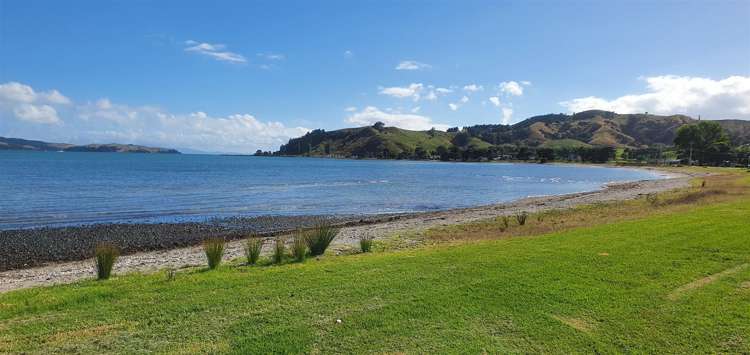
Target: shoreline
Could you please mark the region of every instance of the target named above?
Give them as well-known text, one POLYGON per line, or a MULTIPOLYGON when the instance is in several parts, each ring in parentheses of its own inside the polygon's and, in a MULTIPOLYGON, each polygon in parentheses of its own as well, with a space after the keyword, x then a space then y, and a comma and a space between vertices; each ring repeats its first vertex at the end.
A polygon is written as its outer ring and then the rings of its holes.
MULTIPOLYGON (((532 213, 551 209, 565 209, 580 205, 602 202, 633 199, 646 194, 686 187, 694 175, 652 169, 668 176, 660 179, 613 183, 597 190, 568 194, 531 197, 499 204, 430 212, 381 215, 337 217, 313 216, 301 216, 310 227, 321 218, 333 218, 335 223, 343 228, 330 247, 334 251, 355 247, 362 236, 369 236, 378 239, 386 237, 398 232, 418 231, 437 226, 464 223, 506 215, 521 211, 532 213)), ((233 230, 218 228, 215 224, 185 223, 181 224, 157 224, 155 230, 144 225, 106 225, 96 227, 105 229, 96 232, 115 232, 120 228, 134 228, 139 240, 150 246, 142 249, 125 248, 115 267, 117 274, 132 272, 150 272, 167 268, 176 269, 201 265, 205 262, 200 242, 208 236, 219 236, 228 239, 225 256, 227 260, 242 256, 244 239, 252 232, 241 228, 233 230), (158 231, 165 228, 168 233, 159 236, 158 231)), ((29 235, 17 242, 16 248, 3 248, 7 251, 19 253, 13 260, 21 267, 0 269, 0 293, 17 289, 73 282, 93 277, 93 261, 87 258, 96 242, 110 241, 95 234, 82 232, 80 228, 48 229, 53 232, 40 238, 37 230, 24 230, 32 235, 37 251, 44 250, 47 256, 56 257, 63 260, 49 260, 32 265, 19 265, 18 260, 34 260, 28 251, 29 235), (64 260, 65 252, 51 246, 60 241, 60 230, 73 230, 72 234, 87 243, 88 249, 79 245, 72 250, 76 258, 64 260), (44 245, 45 240, 51 244, 44 245)), ((274 236, 290 234, 295 228, 279 229, 258 234, 267 239, 274 236)), ((0 232, 0 242, 9 241, 12 234, 0 232)), ((271 222, 280 217, 258 217, 271 222)), ((265 243, 264 252, 270 251, 270 243, 265 243)))

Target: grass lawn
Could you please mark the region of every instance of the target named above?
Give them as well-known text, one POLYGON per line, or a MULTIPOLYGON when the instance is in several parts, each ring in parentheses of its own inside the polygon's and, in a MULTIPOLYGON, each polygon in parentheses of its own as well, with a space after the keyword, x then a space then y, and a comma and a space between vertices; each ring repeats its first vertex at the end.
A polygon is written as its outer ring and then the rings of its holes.
POLYGON ((0 295, 0 352, 235 352, 239 353, 302 352, 324 353, 401 352, 415 353, 594 352, 700 353, 711 352, 750 353, 750 198, 744 197, 726 201, 685 205, 675 209, 656 209, 647 215, 589 227, 578 227, 531 237, 515 237, 436 245, 403 251, 311 259, 301 264, 256 267, 229 265, 213 271, 191 270, 179 273, 174 281, 168 281, 164 274, 120 276, 104 282, 89 281, 70 285, 17 291, 0 295))

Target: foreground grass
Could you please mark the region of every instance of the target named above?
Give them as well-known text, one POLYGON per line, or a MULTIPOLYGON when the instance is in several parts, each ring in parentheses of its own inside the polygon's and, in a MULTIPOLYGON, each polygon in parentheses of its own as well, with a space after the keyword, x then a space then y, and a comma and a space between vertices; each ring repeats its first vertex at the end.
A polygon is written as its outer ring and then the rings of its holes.
MULTIPOLYGON (((655 210, 647 217, 638 216, 615 223, 562 231, 531 238, 508 238, 387 253, 335 257, 282 266, 225 266, 210 272, 195 270, 178 274, 173 282, 160 275, 130 275, 103 282, 90 281, 71 285, 18 291, 0 295, 0 352, 249 352, 456 352, 473 353, 484 352, 750 352, 750 199, 743 198, 655 210)), ((528 228, 538 221, 530 215, 528 228)))

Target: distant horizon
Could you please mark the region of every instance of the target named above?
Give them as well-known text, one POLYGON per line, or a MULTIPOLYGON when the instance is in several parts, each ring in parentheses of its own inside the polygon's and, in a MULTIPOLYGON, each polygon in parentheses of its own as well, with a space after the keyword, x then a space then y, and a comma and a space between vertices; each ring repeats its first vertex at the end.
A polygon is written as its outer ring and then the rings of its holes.
POLYGON ((69 3, 34 1, 0 2, 0 136, 73 143, 112 142, 226 153, 276 149, 287 140, 317 128, 332 130, 383 122, 389 126, 417 130, 491 124, 511 124, 533 116, 553 112, 569 113, 595 109, 627 113, 680 114, 707 119, 750 119, 750 22, 750 2, 564 2, 481 1, 424 3, 390 1, 354 4, 342 1, 318 3, 242 3, 223 1, 210 4, 184 2, 177 5, 144 2, 84 1, 69 3))

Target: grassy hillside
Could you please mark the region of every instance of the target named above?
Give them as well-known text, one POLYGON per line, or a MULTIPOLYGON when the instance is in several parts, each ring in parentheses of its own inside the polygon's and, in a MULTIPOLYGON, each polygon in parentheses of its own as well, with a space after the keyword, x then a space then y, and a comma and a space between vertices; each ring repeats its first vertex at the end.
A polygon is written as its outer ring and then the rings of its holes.
MULTIPOLYGON (((748 177, 743 177, 741 198, 736 192, 710 193, 709 200, 680 199, 675 208, 654 203, 650 213, 612 224, 599 217, 598 225, 533 236, 465 242, 394 252, 324 258, 303 263, 271 267, 225 266, 216 271, 192 270, 179 273, 174 281, 167 281, 163 274, 122 276, 108 281, 18 291, 0 295, 0 352, 95 352, 120 353, 153 351, 179 353, 212 352, 259 353, 283 352, 342 353, 435 353, 448 352, 479 353, 602 352, 683 353, 750 352, 750 224, 750 200, 747 196, 748 177)), ((549 216, 541 221, 531 216, 530 223, 554 228, 566 220, 549 216)))
MULTIPOLYGON (((469 145, 474 148, 487 149, 493 146, 510 145, 525 145, 533 147, 558 148, 569 148, 599 146, 606 146, 622 148, 640 148, 659 144, 672 145, 678 127, 698 121, 683 115, 662 116, 647 114, 619 114, 612 112, 593 110, 570 115, 554 114, 533 117, 513 125, 479 125, 464 128, 472 143, 468 145, 457 137, 463 133, 432 131, 411 131, 390 127, 379 128, 365 127, 338 130, 327 132, 318 129, 305 136, 292 139, 280 148, 279 153, 283 155, 330 155, 372 157, 393 157, 413 155, 418 146, 428 152, 434 152, 442 145, 446 150, 455 149, 466 150, 469 145)), ((735 145, 750 143, 750 122, 737 120, 718 121, 726 129, 735 145)))
POLYGON ((179 153, 177 150, 128 144, 101 144, 75 145, 63 143, 51 143, 40 141, 0 137, 0 150, 23 150, 46 151, 59 151, 82 152, 107 152, 130 153, 179 153))

